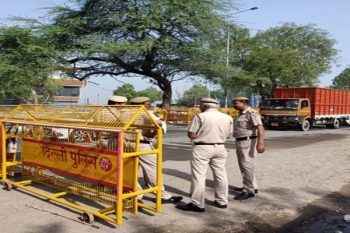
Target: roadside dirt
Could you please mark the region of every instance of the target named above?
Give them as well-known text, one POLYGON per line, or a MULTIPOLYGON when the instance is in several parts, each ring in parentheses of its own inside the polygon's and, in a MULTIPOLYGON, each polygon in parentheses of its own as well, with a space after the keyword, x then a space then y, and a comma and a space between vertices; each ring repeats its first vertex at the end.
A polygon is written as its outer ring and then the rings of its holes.
POLYGON ((344 232, 342 233, 350 232, 350 224, 344 220, 344 215, 350 214, 350 184, 346 184, 342 189, 337 192, 332 193, 309 204, 300 211, 301 215, 296 219, 290 222, 281 228, 280 228, 278 232, 285 232, 302 233, 307 232, 311 233, 315 232, 319 233, 338 232, 344 232))

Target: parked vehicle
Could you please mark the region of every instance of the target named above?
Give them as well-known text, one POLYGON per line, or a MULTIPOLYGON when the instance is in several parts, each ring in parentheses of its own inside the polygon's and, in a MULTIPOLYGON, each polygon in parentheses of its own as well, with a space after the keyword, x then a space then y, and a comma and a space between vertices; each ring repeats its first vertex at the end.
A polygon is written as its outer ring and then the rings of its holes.
POLYGON ((342 90, 327 88, 309 87, 307 88, 276 88, 273 93, 273 98, 263 100, 260 108, 260 112, 263 118, 263 124, 268 128, 282 126, 296 127, 303 131, 309 130, 311 126, 320 125, 324 125, 328 128, 338 128, 343 124, 350 124, 350 90, 342 90))

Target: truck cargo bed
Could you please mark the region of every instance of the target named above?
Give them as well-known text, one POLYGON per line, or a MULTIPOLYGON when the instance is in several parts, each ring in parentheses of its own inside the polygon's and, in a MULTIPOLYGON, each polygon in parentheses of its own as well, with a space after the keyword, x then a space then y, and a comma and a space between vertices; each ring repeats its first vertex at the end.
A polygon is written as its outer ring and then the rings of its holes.
POLYGON ((350 115, 350 91, 346 90, 341 90, 328 88, 312 87, 302 87, 298 88, 277 88, 274 90, 273 97, 276 98, 309 98, 311 105, 311 117, 315 118, 319 116, 325 116, 346 115, 350 115))

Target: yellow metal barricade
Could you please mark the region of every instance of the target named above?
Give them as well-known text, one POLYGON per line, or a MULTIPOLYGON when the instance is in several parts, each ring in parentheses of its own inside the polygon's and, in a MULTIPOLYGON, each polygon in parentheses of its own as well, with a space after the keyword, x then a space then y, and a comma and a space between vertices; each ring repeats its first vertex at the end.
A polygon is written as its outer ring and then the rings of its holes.
POLYGON ((167 121, 170 123, 185 123, 185 124, 189 123, 192 119, 194 115, 200 112, 199 108, 193 107, 171 107, 167 109, 167 121))
POLYGON ((167 121, 167 110, 163 108, 153 108, 152 111, 155 115, 159 117, 162 121, 167 121))
POLYGON ((15 108, 18 106, 14 105, 0 105, 0 120, 4 119, 8 114, 10 112, 15 108))
MULTIPOLYGON (((199 113, 200 109, 196 107, 170 107, 167 111, 167 119, 169 123, 183 123, 188 124, 192 119, 194 115, 199 113)), ((234 118, 238 115, 238 111, 233 108, 219 108, 219 112, 220 111, 229 115, 234 118)))
MULTIPOLYGON (((200 109, 196 107, 170 107, 167 111, 167 121, 170 123, 182 123, 187 124, 192 120, 193 116, 199 113, 200 109)), ((239 112, 232 107, 230 108, 219 108, 219 112, 220 111, 229 115, 233 118, 236 118, 239 112)), ((259 112, 259 108, 254 108, 255 110, 259 112)))
POLYGON ((10 190, 15 187, 70 207, 83 212, 82 218, 87 222, 93 222, 94 216, 121 225, 123 209, 137 214, 139 206, 154 211, 161 212, 161 188, 162 178, 161 174, 162 148, 162 130, 155 120, 143 106, 81 106, 77 105, 71 106, 49 105, 19 105, 7 114, 1 122, 2 164, 2 178, 5 189, 10 190), (7 132, 6 127, 18 126, 22 130, 15 135, 21 140, 22 169, 23 179, 14 181, 7 178, 7 171, 12 162, 7 161, 5 144, 7 138, 11 137, 11 133, 7 132), (140 156, 146 156, 150 154, 157 154, 157 181, 156 186, 141 190, 137 190, 138 170, 138 161, 140 156), (157 135, 158 141, 156 148, 148 151, 139 151, 140 135, 142 130, 146 130, 157 135), (100 209, 79 205, 61 198, 68 194, 72 194, 92 200, 103 204, 104 208, 100 209), (138 202, 137 196, 146 193, 156 193, 156 204, 148 205, 138 202), (58 192, 48 194, 36 187, 31 186, 32 183, 41 183, 58 190, 58 192))
MULTIPOLYGON (((5 138, 3 143, 3 137, 1 133, 0 136, 0 142, 1 140, 0 149, 0 176, 2 176, 3 157, 2 155, 6 156, 7 163, 3 165, 5 165, 8 167, 7 172, 8 174, 13 176, 15 172, 14 168, 15 168, 16 165, 20 164, 20 159, 17 152, 17 138, 16 134, 20 129, 17 127, 12 125, 12 126, 4 124, 0 124, 0 131, 2 131, 2 127, 6 133, 7 132, 9 136, 5 138)), ((16 108, 16 105, 0 105, 0 121, 2 121, 12 110, 16 108)))
POLYGON ((234 118, 238 115, 238 111, 233 108, 221 108, 218 110, 229 115, 233 118, 234 118))
POLYGON ((192 120, 192 119, 194 116, 195 115, 199 113, 200 113, 200 109, 197 107, 192 107, 190 108, 189 109, 189 116, 187 124, 188 123, 192 120))

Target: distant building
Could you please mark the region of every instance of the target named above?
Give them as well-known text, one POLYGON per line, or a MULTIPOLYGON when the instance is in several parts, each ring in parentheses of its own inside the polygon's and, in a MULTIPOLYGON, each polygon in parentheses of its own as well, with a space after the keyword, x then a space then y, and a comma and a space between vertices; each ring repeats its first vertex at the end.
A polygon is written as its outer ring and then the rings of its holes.
POLYGON ((55 96, 53 102, 52 100, 52 104, 65 105, 72 105, 79 104, 81 97, 81 88, 85 87, 87 82, 86 81, 82 81, 75 79, 67 79, 63 81, 63 88, 61 92, 58 96, 55 96))

